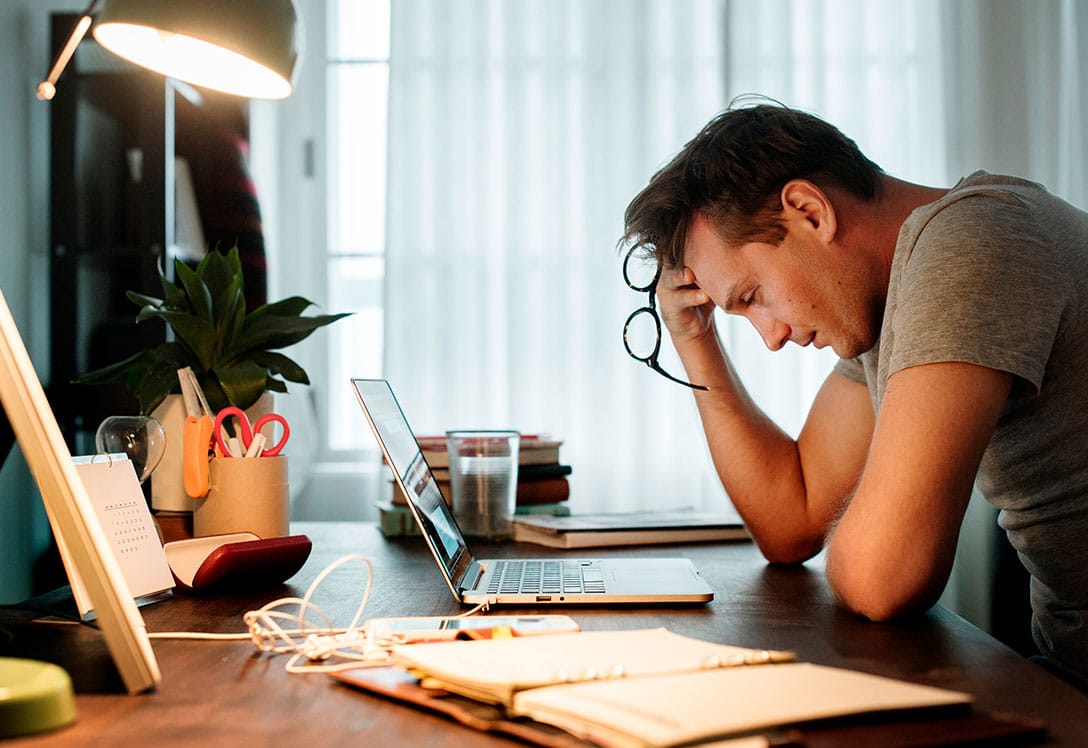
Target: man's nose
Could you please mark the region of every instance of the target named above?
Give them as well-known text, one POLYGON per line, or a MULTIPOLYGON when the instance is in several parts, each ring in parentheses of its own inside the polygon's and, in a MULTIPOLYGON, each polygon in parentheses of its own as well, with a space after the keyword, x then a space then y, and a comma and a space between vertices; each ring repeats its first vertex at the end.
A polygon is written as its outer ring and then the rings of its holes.
POLYGON ((790 340, 791 330, 788 325, 772 318, 765 318, 758 321, 754 319, 751 320, 757 331, 763 340, 768 349, 772 351, 779 351, 790 340))

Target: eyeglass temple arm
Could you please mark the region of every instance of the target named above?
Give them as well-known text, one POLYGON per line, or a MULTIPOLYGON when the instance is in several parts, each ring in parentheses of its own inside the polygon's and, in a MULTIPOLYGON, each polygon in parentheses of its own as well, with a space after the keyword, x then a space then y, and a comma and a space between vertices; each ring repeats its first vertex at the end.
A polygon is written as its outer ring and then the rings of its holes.
POLYGON ((672 381, 695 390, 705 391, 709 391, 710 387, 695 384, 682 380, 670 374, 653 361, 647 360, 645 362, 647 366, 659 374, 672 381))

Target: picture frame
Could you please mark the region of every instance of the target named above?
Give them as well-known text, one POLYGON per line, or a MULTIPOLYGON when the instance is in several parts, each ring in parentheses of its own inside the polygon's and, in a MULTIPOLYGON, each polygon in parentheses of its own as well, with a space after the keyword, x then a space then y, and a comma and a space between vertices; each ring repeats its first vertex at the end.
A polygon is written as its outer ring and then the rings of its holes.
POLYGON ((39 488, 50 524, 58 543, 68 549, 96 612, 97 623, 127 691, 134 694, 154 689, 161 681, 161 674, 141 616, 82 482, 4 296, 0 290, 0 398, 14 434, 39 488))

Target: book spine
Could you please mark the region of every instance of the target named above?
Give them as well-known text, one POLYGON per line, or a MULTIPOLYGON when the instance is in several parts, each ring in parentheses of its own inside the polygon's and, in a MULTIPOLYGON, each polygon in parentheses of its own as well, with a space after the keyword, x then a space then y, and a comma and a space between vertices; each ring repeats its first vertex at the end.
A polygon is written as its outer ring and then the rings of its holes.
MULTIPOLYGON (((564 465, 557 463, 550 463, 537 465, 519 465, 517 479, 519 484, 530 482, 543 481, 565 478, 572 473, 572 468, 568 465, 564 465)), ((431 472, 435 479, 440 482, 448 483, 451 478, 451 470, 447 467, 436 467, 431 464, 431 472)))
POLYGON ((713 528, 673 530, 620 530, 572 532, 553 532, 524 525, 514 522, 514 540, 565 549, 617 546, 675 544, 747 540, 749 536, 743 528, 729 529, 713 528))
POLYGON ((551 503, 569 500, 570 494, 570 485, 566 477, 523 482, 519 482, 517 486, 516 502, 518 505, 527 504, 551 503))
POLYGON ((569 505, 563 502, 555 502, 557 503, 517 505, 515 509, 515 515, 520 516, 543 516, 564 517, 572 515, 569 505))
POLYGON ((404 537, 421 535, 419 528, 409 509, 405 506, 399 506, 382 502, 376 502, 379 515, 379 529, 384 537, 404 537))

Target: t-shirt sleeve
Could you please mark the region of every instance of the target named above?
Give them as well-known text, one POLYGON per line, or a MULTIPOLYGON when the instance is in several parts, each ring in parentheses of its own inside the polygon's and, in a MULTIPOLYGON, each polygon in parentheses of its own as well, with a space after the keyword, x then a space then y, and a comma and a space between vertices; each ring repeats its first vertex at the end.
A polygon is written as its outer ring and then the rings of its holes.
POLYGON ((867 382, 863 365, 859 357, 849 359, 839 359, 833 369, 837 373, 858 384, 867 385, 867 382))
POLYGON ((897 344, 889 362, 889 373, 920 364, 951 361, 971 363, 1013 373, 1019 380, 1014 390, 1024 394, 1039 393, 1046 366, 1070 298, 1071 287, 1035 228, 1033 219, 1021 202, 1012 196, 987 192, 963 197, 937 212, 922 228, 902 272, 896 309, 890 325, 897 344))

